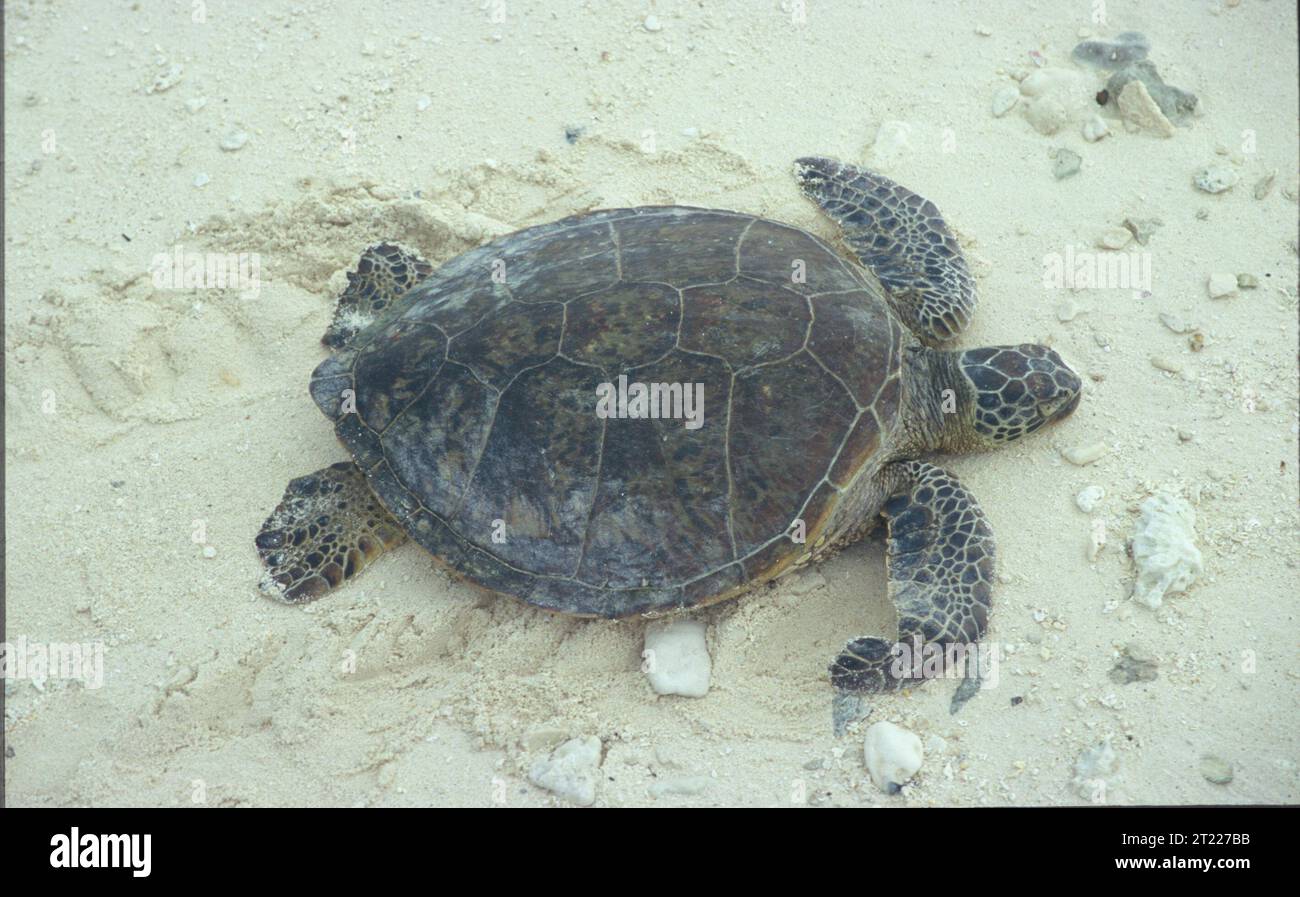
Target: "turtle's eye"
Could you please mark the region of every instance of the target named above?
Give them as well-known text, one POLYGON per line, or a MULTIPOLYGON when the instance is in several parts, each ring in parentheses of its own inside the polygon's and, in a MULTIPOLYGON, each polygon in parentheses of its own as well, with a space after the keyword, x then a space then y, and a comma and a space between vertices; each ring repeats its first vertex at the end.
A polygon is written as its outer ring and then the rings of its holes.
MULTIPOLYGON (((1074 388, 1072 392, 1065 391, 1062 396, 1051 405, 1050 410, 1044 409, 1052 422, 1060 421, 1072 414, 1078 406, 1081 395, 1081 385, 1074 388)), ((1073 376, 1073 371, 1065 370, 1073 376)))

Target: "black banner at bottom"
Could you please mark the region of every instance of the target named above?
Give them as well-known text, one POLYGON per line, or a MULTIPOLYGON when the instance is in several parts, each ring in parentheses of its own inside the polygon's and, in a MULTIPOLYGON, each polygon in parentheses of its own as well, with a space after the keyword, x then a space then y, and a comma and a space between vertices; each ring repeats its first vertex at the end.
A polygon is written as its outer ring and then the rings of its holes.
POLYGON ((686 850, 697 863, 714 850, 729 882, 745 877, 744 862, 752 862, 757 876, 770 875, 772 862, 842 878, 848 857, 859 874, 877 867, 881 873, 950 875, 969 868, 972 884, 1002 872, 1019 875, 1037 871, 1084 877, 1196 872, 1227 881, 1233 876, 1261 871, 1281 874, 1291 869, 1294 838, 1289 808, 1193 807, 1047 809, 905 809, 895 812, 819 814, 796 827, 744 818, 692 822, 682 815, 667 829, 662 819, 639 826, 629 819, 616 830, 590 816, 567 815, 563 824, 510 823, 499 818, 491 827, 408 811, 280 810, 184 814, 138 809, 9 810, 4 813, 5 877, 13 883, 27 874, 50 879, 113 879, 120 883, 201 879, 206 886, 262 880, 278 870, 298 885, 375 884, 376 873, 427 872, 434 863, 526 870, 520 861, 533 856, 548 868, 589 854, 602 869, 616 856, 640 866, 671 861, 669 856, 686 850))

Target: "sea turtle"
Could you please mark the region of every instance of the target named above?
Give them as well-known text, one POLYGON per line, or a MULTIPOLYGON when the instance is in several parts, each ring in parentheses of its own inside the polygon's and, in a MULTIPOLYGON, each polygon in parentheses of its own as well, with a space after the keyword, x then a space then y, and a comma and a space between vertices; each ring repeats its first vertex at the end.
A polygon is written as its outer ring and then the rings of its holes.
MULTIPOLYGON (((804 158, 795 165, 801 189, 837 222, 855 261, 800 228, 738 212, 675 205, 597 210, 508 234, 434 268, 396 244, 377 244, 361 256, 323 341, 333 352, 311 376, 310 393, 354 458, 294 480, 255 540, 268 572, 262 583, 286 602, 312 601, 340 585, 410 535, 459 578, 551 611, 591 617, 651 616, 734 597, 855 540, 885 517, 890 597, 898 610, 900 639, 969 646, 986 631, 995 543, 984 513, 955 477, 920 456, 1001 445, 1072 413, 1082 382, 1051 348, 1028 344, 950 351, 939 347, 964 329, 976 304, 975 285, 956 241, 933 204, 879 174, 824 158, 804 158)), ((907 682, 916 670, 895 665, 895 638, 868 637, 851 640, 829 670, 841 689, 879 692, 907 682)))

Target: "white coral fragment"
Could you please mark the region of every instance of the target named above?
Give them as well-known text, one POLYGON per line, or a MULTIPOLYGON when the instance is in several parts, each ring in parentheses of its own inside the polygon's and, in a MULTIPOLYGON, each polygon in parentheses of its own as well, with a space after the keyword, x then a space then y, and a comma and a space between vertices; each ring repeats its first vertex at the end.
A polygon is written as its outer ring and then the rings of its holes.
POLYGON ((1186 591, 1203 570, 1201 553, 1195 544, 1195 511, 1184 499, 1166 492, 1158 492, 1141 504, 1141 519, 1136 527, 1132 542, 1133 556, 1138 574, 1133 590, 1133 599, 1152 609, 1160 608, 1165 593, 1186 591))

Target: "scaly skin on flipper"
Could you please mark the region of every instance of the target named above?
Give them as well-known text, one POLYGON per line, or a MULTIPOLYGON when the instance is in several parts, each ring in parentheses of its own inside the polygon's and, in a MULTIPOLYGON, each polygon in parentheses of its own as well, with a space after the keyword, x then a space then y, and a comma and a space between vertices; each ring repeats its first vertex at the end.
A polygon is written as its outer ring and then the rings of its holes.
POLYGON ((841 226, 845 242, 886 288, 895 311, 920 340, 930 345, 952 339, 966 327, 977 303, 974 281, 958 244, 934 203, 879 174, 825 158, 807 157, 796 160, 796 172, 803 192, 841 226))
MULTIPOLYGON (((951 645, 973 646, 986 630, 990 608, 995 551, 992 531, 980 507, 956 478, 942 469, 924 462, 910 461, 889 465, 883 474, 894 483, 883 509, 889 528, 887 556, 890 597, 899 614, 899 640, 909 653, 902 655, 919 663, 923 657, 914 653, 919 646, 930 645, 942 650, 951 645)), ((921 671, 897 667, 893 641, 869 636, 851 641, 830 668, 833 684, 844 690, 882 692, 920 683, 912 674, 921 671)))
POLYGON ((381 243, 367 249, 360 258, 355 272, 347 272, 348 286, 339 298, 333 321, 322 339, 323 343, 332 349, 344 348, 355 335, 418 282, 429 276, 433 267, 417 255, 390 243, 381 243))
POLYGON ((354 462, 340 462, 290 482, 281 501, 264 524, 255 542, 267 571, 261 587, 287 603, 303 603, 317 599, 356 575, 383 553, 405 542, 406 533, 381 505, 354 462))

